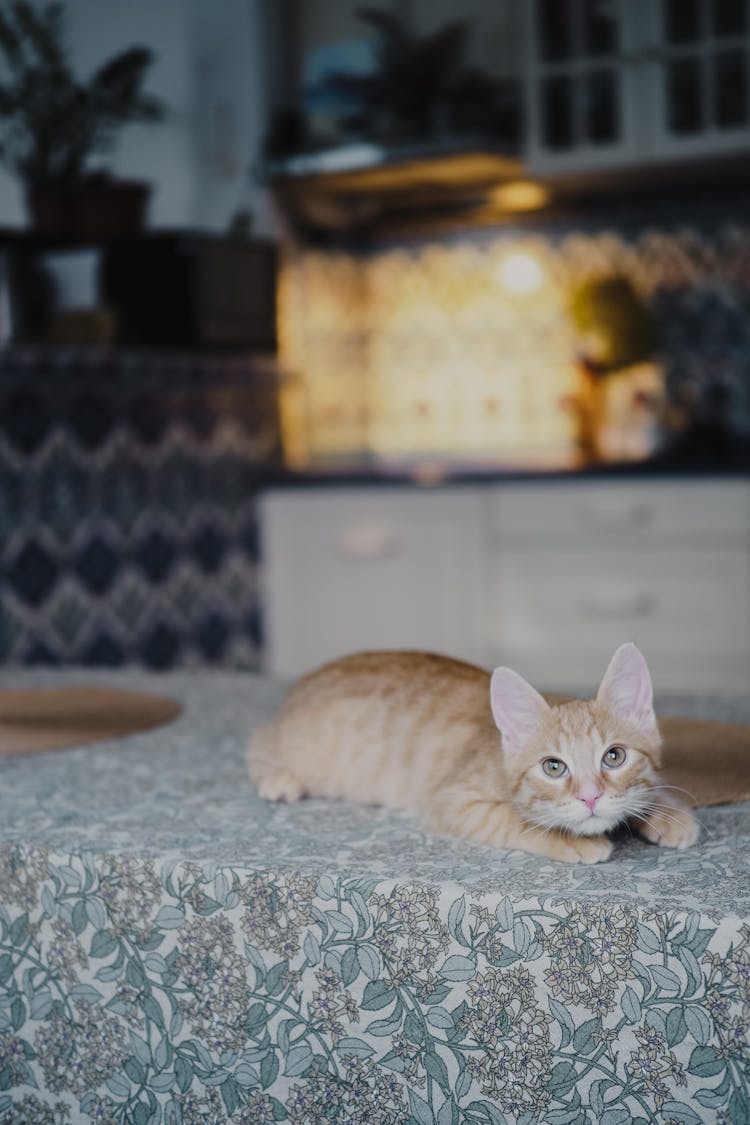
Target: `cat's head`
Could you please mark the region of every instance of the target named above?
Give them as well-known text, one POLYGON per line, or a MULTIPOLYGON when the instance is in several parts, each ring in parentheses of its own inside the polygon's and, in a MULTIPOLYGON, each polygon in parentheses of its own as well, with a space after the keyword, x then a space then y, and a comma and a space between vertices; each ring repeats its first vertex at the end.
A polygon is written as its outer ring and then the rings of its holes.
POLYGON ((577 701, 551 706, 522 677, 507 667, 494 670, 491 682, 491 709, 502 738, 506 774, 512 787, 512 801, 526 821, 546 829, 562 829, 577 835, 600 835, 626 819, 646 812, 659 765, 661 741, 653 708, 651 678, 644 658, 633 643, 619 646, 606 671, 594 701, 577 701))

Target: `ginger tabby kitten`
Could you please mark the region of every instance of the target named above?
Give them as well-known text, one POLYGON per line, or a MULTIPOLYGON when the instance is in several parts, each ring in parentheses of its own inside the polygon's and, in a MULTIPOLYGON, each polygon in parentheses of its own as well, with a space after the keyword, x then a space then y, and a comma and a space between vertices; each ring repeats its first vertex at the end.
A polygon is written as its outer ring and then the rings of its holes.
POLYGON ((431 829, 499 847, 518 848, 559 861, 594 863, 608 859, 613 847, 606 834, 625 820, 651 842, 682 849, 698 838, 698 823, 659 780, 660 736, 653 708, 651 680, 646 663, 636 646, 628 642, 616 650, 594 700, 549 703, 517 673, 501 666, 490 675, 478 667, 441 656, 417 652, 371 652, 344 657, 314 671, 293 686, 272 723, 254 730, 247 758, 251 776, 264 799, 294 801, 308 794, 408 809, 419 814, 431 829))

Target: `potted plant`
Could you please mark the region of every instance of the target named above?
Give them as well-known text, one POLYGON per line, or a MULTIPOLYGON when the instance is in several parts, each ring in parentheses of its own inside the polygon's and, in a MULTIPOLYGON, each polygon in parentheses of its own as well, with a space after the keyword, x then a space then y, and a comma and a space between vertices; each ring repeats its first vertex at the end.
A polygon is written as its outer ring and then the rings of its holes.
POLYGON ((71 68, 65 43, 64 4, 51 2, 41 9, 27 0, 15 0, 0 7, 0 55, 4 72, 0 87, 0 159, 21 177, 33 228, 46 234, 92 237, 134 233, 143 225, 149 186, 139 182, 116 180, 100 172, 91 172, 91 157, 111 150, 120 127, 133 122, 156 122, 163 118, 162 104, 142 91, 145 75, 155 56, 147 47, 133 46, 114 55, 102 64, 87 81, 78 79, 71 68))

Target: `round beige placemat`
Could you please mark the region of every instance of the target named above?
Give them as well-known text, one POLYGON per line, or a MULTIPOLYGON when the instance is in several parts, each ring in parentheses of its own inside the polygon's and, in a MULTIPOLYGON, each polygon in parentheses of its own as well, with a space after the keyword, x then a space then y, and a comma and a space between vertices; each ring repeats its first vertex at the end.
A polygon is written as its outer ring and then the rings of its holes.
POLYGON ((663 771, 669 783, 686 791, 685 798, 695 807, 750 801, 750 726, 724 722, 674 718, 660 719, 659 725, 664 739, 663 771))
POLYGON ((80 685, 61 688, 34 688, 14 690, 0 690, 0 756, 68 748, 106 739, 117 739, 167 723, 179 715, 182 709, 179 703, 166 697, 99 686, 80 685))

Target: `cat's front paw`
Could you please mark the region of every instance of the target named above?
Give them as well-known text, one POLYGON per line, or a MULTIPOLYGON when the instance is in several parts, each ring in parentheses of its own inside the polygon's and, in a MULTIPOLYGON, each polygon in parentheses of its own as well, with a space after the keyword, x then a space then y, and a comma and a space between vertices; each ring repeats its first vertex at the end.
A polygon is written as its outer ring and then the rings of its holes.
POLYGON ((635 822, 636 829, 646 840, 657 845, 676 848, 682 850, 692 846, 698 839, 700 830, 698 821, 690 810, 674 807, 653 812, 646 818, 635 822))
POLYGON ((550 849, 549 854, 550 858, 566 862, 592 864, 603 862, 610 858, 613 847, 612 843, 605 837, 561 836, 550 849))

